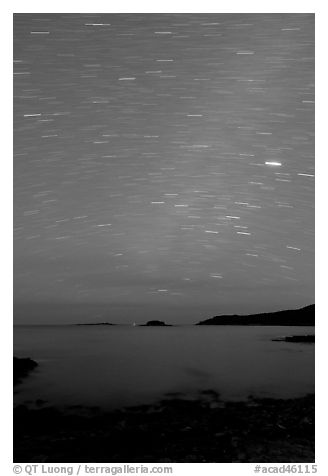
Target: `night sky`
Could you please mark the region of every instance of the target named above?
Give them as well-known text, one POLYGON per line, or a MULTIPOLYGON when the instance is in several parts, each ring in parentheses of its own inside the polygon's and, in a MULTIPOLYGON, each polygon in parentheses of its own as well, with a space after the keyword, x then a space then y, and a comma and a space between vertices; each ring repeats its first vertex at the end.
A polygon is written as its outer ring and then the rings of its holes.
POLYGON ((17 323, 63 323, 105 320, 118 323, 144 322, 152 318, 182 324, 225 313, 248 313, 300 307, 314 302, 314 14, 80 14, 14 14, 14 316, 17 323))

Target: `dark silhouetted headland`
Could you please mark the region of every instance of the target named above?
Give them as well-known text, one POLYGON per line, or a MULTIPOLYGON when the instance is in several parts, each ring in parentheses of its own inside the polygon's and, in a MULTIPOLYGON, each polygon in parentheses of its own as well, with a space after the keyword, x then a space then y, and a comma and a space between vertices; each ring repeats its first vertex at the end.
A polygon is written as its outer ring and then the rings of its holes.
POLYGON ((287 310, 268 313, 263 313, 251 315, 228 315, 216 316, 197 323, 196 325, 259 325, 266 326, 266 325, 273 326, 273 325, 280 326, 315 326, 315 305, 313 304, 297 310, 287 310))

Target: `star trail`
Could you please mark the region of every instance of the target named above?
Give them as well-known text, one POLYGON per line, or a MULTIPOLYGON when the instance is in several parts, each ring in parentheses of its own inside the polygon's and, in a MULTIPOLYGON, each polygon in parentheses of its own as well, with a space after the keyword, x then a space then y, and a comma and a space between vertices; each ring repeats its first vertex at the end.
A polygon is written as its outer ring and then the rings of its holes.
POLYGON ((127 323, 152 317, 183 324, 222 313, 249 313, 299 307, 314 302, 314 14, 14 14, 14 289, 15 317, 18 322, 69 322, 84 317, 90 320, 105 317, 114 322, 127 323))

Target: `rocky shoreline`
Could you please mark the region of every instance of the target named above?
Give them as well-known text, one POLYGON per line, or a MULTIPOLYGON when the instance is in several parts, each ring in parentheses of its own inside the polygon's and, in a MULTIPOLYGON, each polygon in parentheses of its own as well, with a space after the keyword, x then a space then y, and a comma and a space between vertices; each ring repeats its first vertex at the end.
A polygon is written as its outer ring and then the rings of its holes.
POLYGON ((312 335, 299 335, 285 336, 274 339, 271 340, 273 341, 283 342, 300 343, 305 343, 314 344, 315 342, 315 335, 311 334, 312 335))
POLYGON ((21 405, 14 409, 14 462, 128 462, 179 462, 183 463, 194 462, 285 462, 313 462, 315 457, 314 448, 314 394, 292 399, 250 398, 243 402, 222 401, 217 393, 211 390, 202 391, 198 400, 188 400, 173 396, 153 405, 145 405, 108 412, 104 412, 97 408, 70 407, 64 412, 54 408, 45 407, 33 410, 21 405))

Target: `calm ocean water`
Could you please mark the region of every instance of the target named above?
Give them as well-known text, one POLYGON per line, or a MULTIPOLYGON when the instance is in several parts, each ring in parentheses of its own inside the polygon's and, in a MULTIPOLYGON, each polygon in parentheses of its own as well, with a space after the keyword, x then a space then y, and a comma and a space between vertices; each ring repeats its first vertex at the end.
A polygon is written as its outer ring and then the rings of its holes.
POLYGON ((172 392, 180 392, 186 396, 194 397, 203 390, 212 389, 218 391, 224 399, 243 399, 250 395, 265 397, 285 397, 300 396, 314 391, 314 345, 279 342, 272 342, 271 339, 279 336, 314 333, 314 327, 266 327, 198 326, 169 327, 165 328, 121 326, 104 327, 48 326, 19 326, 14 328, 14 355, 21 357, 30 357, 40 364, 18 388, 14 396, 14 404, 26 403, 32 406, 37 398, 59 406, 90 405, 109 408, 153 402, 172 392))

